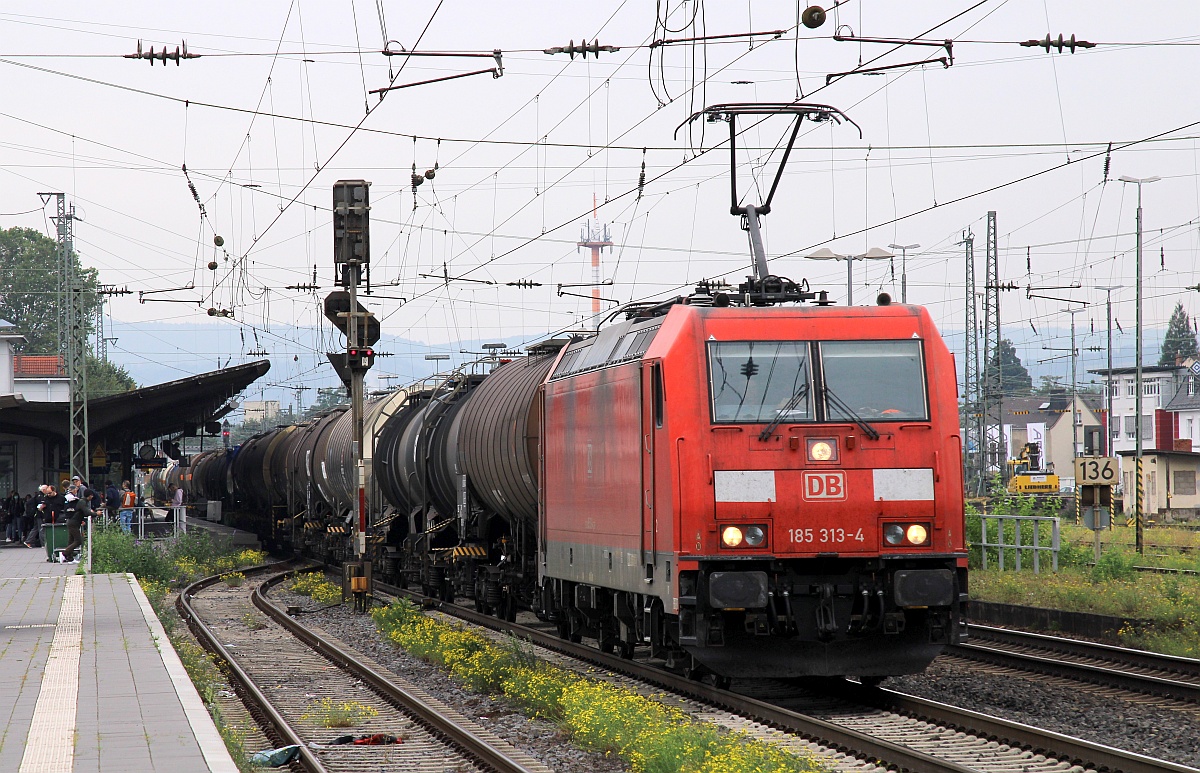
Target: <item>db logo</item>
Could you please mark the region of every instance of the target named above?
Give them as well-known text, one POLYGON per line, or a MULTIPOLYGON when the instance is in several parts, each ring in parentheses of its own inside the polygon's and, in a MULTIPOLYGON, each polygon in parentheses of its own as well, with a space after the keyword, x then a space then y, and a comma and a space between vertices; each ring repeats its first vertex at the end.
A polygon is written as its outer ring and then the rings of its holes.
POLYGON ((841 471, 831 471, 829 472, 806 472, 803 477, 804 489, 804 500, 846 500, 845 473, 841 471))

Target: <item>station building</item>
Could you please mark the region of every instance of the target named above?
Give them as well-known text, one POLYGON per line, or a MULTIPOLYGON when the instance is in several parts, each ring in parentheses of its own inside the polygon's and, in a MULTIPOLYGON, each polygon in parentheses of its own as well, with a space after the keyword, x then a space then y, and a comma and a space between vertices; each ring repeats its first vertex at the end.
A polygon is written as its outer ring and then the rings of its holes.
MULTIPOLYGON (((132 479, 137 450, 151 441, 213 434, 220 443, 220 427, 212 425, 239 406, 235 398, 270 369, 269 360, 259 360, 174 381, 88 400, 90 483, 97 486, 108 480, 132 479)), ((3 497, 15 488, 20 494, 33 493, 41 483, 57 483, 69 476, 69 381, 61 356, 25 355, 15 351, 26 339, 10 322, 0 320, 0 490, 3 497)), ((161 444, 150 455, 161 456, 161 444)))

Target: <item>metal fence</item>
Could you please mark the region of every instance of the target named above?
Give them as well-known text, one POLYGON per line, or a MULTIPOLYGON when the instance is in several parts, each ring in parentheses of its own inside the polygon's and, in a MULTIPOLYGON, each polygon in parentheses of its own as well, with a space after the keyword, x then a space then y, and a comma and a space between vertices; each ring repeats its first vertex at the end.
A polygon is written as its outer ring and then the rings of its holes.
POLYGON ((1012 551, 1015 556, 1015 570, 1022 570, 1022 554, 1027 551, 1031 553, 1034 573, 1040 573, 1040 557, 1043 552, 1049 552, 1052 560, 1052 571, 1058 572, 1058 555, 1060 544, 1060 518, 1050 516, 1030 516, 981 514, 981 538, 982 568, 986 569, 988 565, 988 548, 996 548, 998 556, 998 564, 1000 571, 1005 568, 1005 551, 1012 551), (1049 545, 1040 544, 1042 523, 1050 523, 1051 541, 1049 545), (1022 537, 1023 523, 1030 527, 1026 532, 1032 532, 1030 544, 1025 544, 1022 537), (996 541, 989 542, 989 522, 993 522, 995 526, 994 532, 996 541), (1010 530, 1014 538, 1011 543, 1006 540, 1010 530), (1010 522, 1014 525, 1009 531, 1005 525, 1010 522))
POLYGON ((134 508, 130 517, 123 519, 118 511, 103 510, 97 513, 98 523, 119 527, 128 532, 135 534, 138 539, 150 539, 171 537, 187 532, 186 513, 186 506, 170 507, 143 506, 134 508))

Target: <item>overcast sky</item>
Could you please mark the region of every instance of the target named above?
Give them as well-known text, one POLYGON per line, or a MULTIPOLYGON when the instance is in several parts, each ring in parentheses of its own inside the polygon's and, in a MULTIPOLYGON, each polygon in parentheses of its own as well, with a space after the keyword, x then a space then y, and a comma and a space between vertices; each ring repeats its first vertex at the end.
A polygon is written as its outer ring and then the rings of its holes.
MULTIPOLYGON (((946 2, 846 1, 817 30, 797 29, 797 8, 786 3, 663 2, 667 32, 649 2, 344 2, 9 2, 0 14, 0 225, 52 229, 37 192, 65 191, 77 207, 76 248, 106 283, 135 291, 108 304, 116 336, 134 324, 163 338, 161 349, 110 349, 118 363, 167 362, 182 375, 268 349, 277 360, 276 382, 298 384, 319 372, 320 353, 337 345, 320 313, 320 299, 331 287, 330 185, 339 178, 371 181, 373 279, 382 297, 369 301, 389 333, 455 353, 461 340, 528 342, 589 323, 590 301, 556 294, 557 284, 589 281, 588 256, 575 245, 594 200, 617 245, 603 256, 604 297, 624 301, 676 294, 703 277, 741 281, 749 262, 744 235, 729 212, 729 162, 724 124, 675 128, 709 103, 806 99, 840 108, 860 126, 805 125, 764 227, 771 269, 845 299, 845 264, 802 259, 819 246, 849 255, 892 244, 921 244, 907 258, 909 301, 926 305, 943 329, 961 331, 964 313, 962 232, 975 235, 977 283, 983 287, 986 211, 998 211, 1001 281, 1019 286, 1001 297, 1004 323, 1025 330, 1018 349, 1027 361, 1067 342, 1051 335, 1070 326, 1064 298, 1102 305, 1102 285, 1123 285, 1113 296, 1118 322, 1132 333, 1136 188, 1116 181, 1121 175, 1163 178, 1144 187, 1146 324, 1162 326, 1177 301, 1196 311, 1195 255, 1200 237, 1200 102, 1193 82, 1200 50, 1200 5, 1053 1, 946 2), (953 67, 936 63, 826 81, 826 74, 945 57, 944 47, 833 41, 837 30, 846 35, 953 42, 953 67), (166 65, 128 59, 140 38, 144 50, 186 44, 199 58, 166 65), (494 67, 493 49, 502 51, 503 77, 484 74, 393 91, 382 101, 367 91, 494 67), (1098 43, 1072 55, 1016 45, 1049 33, 1098 43), (583 60, 541 50, 594 39, 621 49, 583 60), (654 40, 776 30, 782 35, 649 47, 654 40), (211 323, 219 333, 169 342, 169 323, 211 323), (385 29, 390 49, 486 54, 482 57, 384 57, 385 29), (412 194, 413 164, 438 173, 412 194), (319 292, 286 289, 312 280, 315 265, 319 292), (233 319, 210 320, 208 307, 232 310, 233 319), (439 281, 443 263, 449 276, 491 282, 439 281), (506 285, 519 280, 542 283, 528 290, 506 285), (185 163, 206 217, 189 190, 185 163)), ((761 198, 774 172, 787 119, 740 123, 739 186, 747 202, 761 198)), ((901 260, 855 264, 857 303, 871 302, 881 289, 900 296, 901 260)), ((1080 314, 1081 329, 1103 328, 1103 307, 1080 314)), ((1103 353, 1087 352, 1081 367, 1099 367, 1103 353)))

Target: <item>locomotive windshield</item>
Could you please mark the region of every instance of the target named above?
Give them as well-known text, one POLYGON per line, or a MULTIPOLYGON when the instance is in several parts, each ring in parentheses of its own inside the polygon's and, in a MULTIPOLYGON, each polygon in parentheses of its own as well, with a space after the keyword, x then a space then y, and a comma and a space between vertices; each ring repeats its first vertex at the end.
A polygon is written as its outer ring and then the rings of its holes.
POLYGON ((826 399, 825 414, 828 421, 864 419, 869 421, 906 420, 928 420, 928 414, 921 342, 916 340, 893 341, 855 341, 821 342, 820 353, 824 382, 828 391, 836 395, 839 400, 826 399))
POLYGON ((810 371, 808 342, 782 342, 759 341, 755 342, 709 342, 710 375, 714 422, 765 423, 781 418, 786 421, 811 421, 813 417, 810 396, 810 371))

